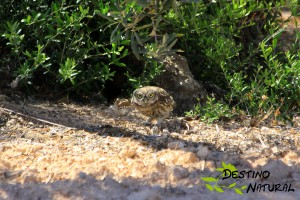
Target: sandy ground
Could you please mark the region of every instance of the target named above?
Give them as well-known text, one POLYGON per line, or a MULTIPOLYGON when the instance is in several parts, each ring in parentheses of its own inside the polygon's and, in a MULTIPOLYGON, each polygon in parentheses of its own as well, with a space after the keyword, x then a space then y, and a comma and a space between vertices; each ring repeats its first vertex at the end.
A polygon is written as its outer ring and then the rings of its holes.
MULTIPOLYGON (((269 200, 274 199, 295 200, 300 199, 300 136, 299 117, 295 119, 295 126, 274 126, 270 127, 262 125, 254 128, 250 128, 247 121, 221 123, 208 125, 197 120, 175 117, 167 119, 163 127, 149 126, 143 126, 144 117, 132 109, 117 110, 107 106, 83 105, 24 100, 20 98, 10 98, 0 94, 0 199, 41 200, 53 199, 104 200, 108 199, 117 200, 121 199, 136 200, 157 200, 172 199, 176 200, 211 199, 215 200, 250 199, 269 200), (233 165, 239 172, 267 172, 270 176, 245 176, 238 179, 230 178, 216 182, 219 186, 227 186, 217 190, 210 191, 205 184, 215 185, 215 182, 206 182, 200 178, 209 177, 219 178, 221 174, 222 162, 233 165), (283 191, 256 190, 256 192, 243 190, 243 196, 235 192, 243 186, 252 187, 255 183, 277 188, 283 191)), ((291 21, 282 37, 282 46, 288 47, 287 43, 292 43, 291 36, 298 27, 294 26, 294 17, 291 21)), ((290 13, 283 11, 282 20, 289 20, 290 13)))
POLYGON ((1 94, 0 107, 0 199, 131 199, 135 200, 190 199, 300 199, 300 127, 282 126, 249 128, 236 122, 231 122, 208 125, 197 120, 187 120, 181 117, 175 117, 166 120, 165 124, 161 128, 154 126, 143 126, 143 117, 134 110, 119 112, 110 107, 90 105, 86 106, 60 103, 54 104, 50 102, 14 100, 1 94), (235 182, 236 186, 232 188, 223 188, 223 192, 209 191, 201 177, 217 177, 222 174, 215 169, 222 167, 222 162, 233 165, 240 171, 268 171, 271 175, 265 178, 249 177, 222 180, 217 184, 227 186, 235 182), (291 185, 292 192, 279 191, 275 192, 264 191, 247 193, 243 189, 244 195, 236 194, 234 189, 251 183, 291 185))

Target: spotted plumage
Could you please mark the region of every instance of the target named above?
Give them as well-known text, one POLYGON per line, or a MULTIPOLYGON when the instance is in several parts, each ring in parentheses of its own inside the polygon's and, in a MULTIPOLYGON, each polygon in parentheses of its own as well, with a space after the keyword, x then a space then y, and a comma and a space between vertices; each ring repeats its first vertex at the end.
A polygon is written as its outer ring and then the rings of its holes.
POLYGON ((157 120, 157 124, 158 124, 162 123, 163 119, 167 118, 173 109, 175 105, 175 103, 172 97, 163 89, 159 87, 151 86, 146 86, 135 90, 133 93, 131 101, 132 106, 135 108, 142 114, 149 117, 150 118, 146 121, 150 123, 151 123, 153 119, 157 120))

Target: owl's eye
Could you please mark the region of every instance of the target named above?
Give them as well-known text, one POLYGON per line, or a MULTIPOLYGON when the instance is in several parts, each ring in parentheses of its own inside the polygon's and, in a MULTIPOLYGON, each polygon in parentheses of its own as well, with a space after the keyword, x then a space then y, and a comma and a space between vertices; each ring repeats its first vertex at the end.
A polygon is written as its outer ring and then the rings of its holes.
POLYGON ((153 93, 149 93, 147 96, 149 97, 147 98, 153 98, 154 96, 154 94, 153 93))
POLYGON ((144 96, 140 93, 137 93, 136 96, 138 99, 142 99, 143 97, 144 96))

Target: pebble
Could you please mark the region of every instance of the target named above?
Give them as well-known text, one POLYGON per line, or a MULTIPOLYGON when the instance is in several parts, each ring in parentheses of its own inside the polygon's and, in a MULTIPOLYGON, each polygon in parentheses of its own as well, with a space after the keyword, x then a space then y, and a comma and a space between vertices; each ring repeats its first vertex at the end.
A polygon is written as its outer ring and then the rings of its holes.
POLYGON ((201 160, 205 160, 210 153, 209 149, 207 148, 209 147, 204 146, 200 146, 197 148, 198 152, 197 150, 197 155, 201 160))
POLYGON ((172 142, 168 143, 168 148, 173 150, 182 149, 184 148, 184 143, 182 142, 172 142))
POLYGON ((167 169, 167 176, 170 180, 174 181, 178 181, 182 179, 187 178, 189 176, 189 172, 188 169, 185 168, 181 166, 177 165, 175 166, 171 166, 171 167, 167 169))

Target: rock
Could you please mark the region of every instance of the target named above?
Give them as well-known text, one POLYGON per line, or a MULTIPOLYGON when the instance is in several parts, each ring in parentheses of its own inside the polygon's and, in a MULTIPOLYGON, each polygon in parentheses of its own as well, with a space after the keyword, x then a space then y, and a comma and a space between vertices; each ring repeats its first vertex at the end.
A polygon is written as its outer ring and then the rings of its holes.
POLYGON ((118 155, 123 158, 134 158, 134 157, 136 154, 136 150, 132 149, 128 147, 124 147, 126 148, 122 148, 122 150, 120 151, 118 155))
POLYGON ((158 126, 153 126, 153 129, 152 127, 150 131, 152 135, 156 135, 159 134, 160 130, 159 130, 158 126))
POLYGON ((154 165, 157 171, 160 172, 164 172, 166 168, 166 165, 160 161, 157 161, 154 165))
POLYGON ((171 137, 175 139, 180 137, 180 133, 174 132, 173 131, 170 135, 171 137))
POLYGON ((216 167, 215 162, 213 161, 206 161, 204 167, 205 168, 210 169, 208 170, 213 171, 216 167))
POLYGON ((224 153, 226 152, 221 152, 213 151, 215 152, 211 152, 207 157, 207 160, 216 161, 226 161, 228 158, 229 157, 228 154, 224 153))
POLYGON ((264 126, 261 127, 261 132, 264 134, 274 134, 275 132, 275 130, 264 126))
POLYGON ((200 146, 196 149, 198 150, 197 153, 198 156, 201 160, 205 160, 207 156, 208 156, 210 152, 208 148, 205 146, 200 146))
POLYGON ((6 101, 7 97, 6 95, 2 94, 0 94, 0 102, 2 102, 6 101))
POLYGON ((168 176, 169 180, 174 181, 178 181, 182 179, 187 178, 189 176, 189 172, 188 169, 185 168, 181 166, 177 165, 175 166, 171 166, 173 167, 168 168, 167 173, 167 178, 168 176))
POLYGON ((186 152, 182 150, 175 150, 177 151, 171 150, 166 150, 164 151, 163 151, 158 154, 158 160, 162 163, 166 165, 187 165, 193 163, 199 162, 199 160, 195 154, 191 152, 186 152))
POLYGON ((178 158, 179 163, 184 163, 186 164, 198 162, 199 160, 194 153, 190 152, 188 152, 182 155, 178 158))
POLYGON ((292 168, 287 165, 283 162, 279 160, 270 160, 266 165, 262 166, 262 170, 270 172, 270 176, 268 179, 268 181, 272 181, 276 182, 281 181, 284 179, 290 178, 291 176, 292 168))
POLYGON ((162 200, 164 199, 161 195, 154 191, 144 190, 143 191, 135 192, 128 196, 127 199, 130 200, 162 200))
POLYGON ((168 129, 163 129, 162 132, 163 135, 170 135, 170 133, 168 129))
POLYGON ((181 114, 186 111, 193 109, 194 105, 198 102, 198 99, 204 99, 207 93, 203 86, 198 82, 194 78, 189 68, 187 60, 182 56, 174 53, 163 58, 161 60, 165 67, 164 71, 154 79, 155 83, 169 92, 173 97, 176 103, 176 108, 175 106, 174 113, 181 114))
POLYGON ((168 143, 168 148, 173 150, 182 149, 184 148, 184 143, 182 142, 172 142, 168 143))

